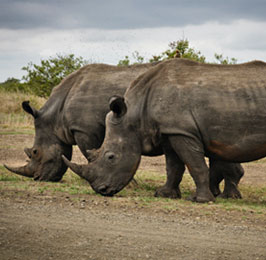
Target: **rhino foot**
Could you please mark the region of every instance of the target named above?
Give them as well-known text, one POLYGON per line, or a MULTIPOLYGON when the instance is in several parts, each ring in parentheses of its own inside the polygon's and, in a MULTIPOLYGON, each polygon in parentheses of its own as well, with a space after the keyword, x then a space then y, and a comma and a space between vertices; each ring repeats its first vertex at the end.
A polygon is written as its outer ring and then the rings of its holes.
POLYGON ((242 196, 239 190, 232 190, 234 191, 230 190, 232 191, 225 191, 218 196, 220 198, 229 199, 227 198, 236 199, 242 199, 242 196))
POLYGON ((181 198, 181 193, 179 189, 180 188, 174 189, 172 189, 168 187, 165 186, 161 186, 163 187, 158 188, 155 193, 154 196, 157 197, 174 198, 181 198))
POLYGON ((225 185, 223 193, 219 195, 219 197, 224 198, 241 199, 242 197, 237 185, 239 181, 238 179, 236 182, 231 182, 227 181, 225 184, 225 185))

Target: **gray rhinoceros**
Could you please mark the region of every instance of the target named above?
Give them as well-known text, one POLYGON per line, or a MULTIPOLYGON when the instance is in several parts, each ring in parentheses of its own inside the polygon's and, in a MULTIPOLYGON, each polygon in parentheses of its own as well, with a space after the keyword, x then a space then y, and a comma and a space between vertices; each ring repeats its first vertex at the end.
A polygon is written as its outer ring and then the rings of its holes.
POLYGON ((134 80, 139 75, 155 65, 156 63, 145 64, 120 67, 102 64, 93 64, 87 65, 65 78, 58 86, 54 88, 50 97, 41 109, 37 110, 30 105, 28 101, 22 103, 23 109, 34 117, 35 131, 35 140, 32 148, 23 149, 31 161, 23 167, 14 167, 4 166, 9 170, 22 176, 32 177, 36 180, 43 181, 60 181, 67 168, 60 155, 64 155, 71 160, 72 152, 72 146, 76 144, 86 157, 86 150, 100 147, 103 141, 105 132, 105 118, 106 114, 109 110, 108 101, 110 97, 115 94, 123 95, 130 82, 134 80))
POLYGON ((173 189, 183 174, 186 165, 196 185, 196 192, 192 199, 198 202, 214 201, 214 197, 209 188, 209 171, 204 156, 208 156, 211 161, 218 160, 237 163, 255 160, 266 156, 266 63, 258 61, 236 65, 225 65, 203 64, 183 59, 173 59, 159 64, 142 75, 131 84, 123 97, 111 97, 110 102, 110 111, 106 117, 106 134, 102 147, 94 152, 94 161, 85 165, 78 165, 65 160, 72 170, 89 181, 94 190, 104 195, 112 195, 118 192, 130 182, 136 171, 140 162, 141 154, 148 153, 159 145, 163 148, 166 159, 169 184, 165 189, 173 189))
MULTIPOLYGON (((83 154, 87 157, 86 150, 100 147, 104 139, 105 127, 105 116, 109 110, 108 101, 113 94, 123 95, 130 82, 156 64, 146 64, 120 67, 101 64, 94 64, 88 65, 73 73, 61 82, 53 91, 50 97, 44 106, 38 111, 31 106, 28 101, 22 102, 23 109, 34 117, 35 129, 35 141, 32 148, 25 148, 25 152, 30 160, 28 164, 22 167, 15 168, 6 166, 7 169, 23 176, 32 177, 36 180, 43 181, 59 181, 62 177, 67 169, 67 167, 60 157, 64 154, 69 159, 71 158, 73 145, 77 145, 83 154)), ((215 161, 211 166, 211 188, 214 195, 220 195, 219 184, 223 179, 225 171, 230 172, 230 177, 225 179, 225 186, 222 197, 242 197, 237 188, 238 183, 243 174, 243 169, 240 164, 231 164, 215 161)), ((157 192, 157 196, 169 196, 173 197, 178 196, 175 191, 169 194, 165 188, 157 192)), ((154 151, 155 156, 159 151, 154 151)))

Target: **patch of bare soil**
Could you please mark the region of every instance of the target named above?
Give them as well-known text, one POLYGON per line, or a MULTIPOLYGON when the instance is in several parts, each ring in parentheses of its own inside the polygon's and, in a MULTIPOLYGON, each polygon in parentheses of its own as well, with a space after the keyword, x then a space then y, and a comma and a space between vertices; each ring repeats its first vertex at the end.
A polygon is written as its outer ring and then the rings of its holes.
MULTIPOLYGON (((121 198, 112 199, 99 196, 58 194, 39 194, 35 192, 5 190, 3 187, 0 191, 0 259, 86 259, 211 259, 266 259, 266 215, 255 219, 252 212, 230 211, 219 210, 213 203, 207 206, 214 208, 211 214, 201 214, 206 207, 197 206, 192 209, 177 202, 177 210, 171 210, 143 207, 136 202, 121 198)), ((34 138, 30 135, 0 135, 0 164, 20 165, 24 163, 26 158, 23 152, 23 147, 32 145, 34 138)), ((263 163, 245 164, 246 174, 241 182, 253 185, 258 185, 266 179, 263 173, 263 163)), ((165 173, 163 157, 144 157, 140 168, 165 173)), ((74 160, 79 161, 83 160, 75 149, 74 160)))

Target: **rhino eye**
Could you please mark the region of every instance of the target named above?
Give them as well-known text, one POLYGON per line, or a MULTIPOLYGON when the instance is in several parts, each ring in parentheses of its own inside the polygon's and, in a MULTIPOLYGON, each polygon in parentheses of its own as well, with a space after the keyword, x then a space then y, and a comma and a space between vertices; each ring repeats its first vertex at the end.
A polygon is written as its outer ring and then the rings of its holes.
POLYGON ((115 154, 111 152, 107 152, 105 155, 105 157, 107 161, 112 163, 113 161, 114 163, 115 158, 115 154))
POLYGON ((33 151, 33 155, 36 155, 38 151, 36 150, 38 149, 34 149, 33 151))

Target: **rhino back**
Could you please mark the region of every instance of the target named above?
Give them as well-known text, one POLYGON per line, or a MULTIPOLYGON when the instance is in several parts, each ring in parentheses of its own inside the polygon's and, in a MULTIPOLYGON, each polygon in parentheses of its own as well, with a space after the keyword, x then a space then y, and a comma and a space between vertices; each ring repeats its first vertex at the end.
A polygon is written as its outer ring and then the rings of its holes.
POLYGON ((227 140, 232 140, 232 144, 245 133, 248 136, 264 136, 266 132, 266 64, 258 61, 236 65, 224 65, 202 64, 186 60, 179 59, 167 61, 150 70, 135 81, 128 90, 126 94, 126 99, 137 115, 141 115, 142 129, 149 129, 154 128, 154 134, 158 131, 162 134, 184 134, 194 136, 201 139, 206 143, 215 138, 227 140))
POLYGON ((104 137, 105 123, 105 116, 109 109, 109 100, 111 96, 116 95, 122 96, 132 80, 134 80, 139 74, 143 73, 155 64, 146 64, 120 67, 102 64, 91 64, 84 67, 65 80, 65 84, 69 81, 71 86, 70 88, 59 86, 56 90, 67 94, 62 105, 60 114, 62 115, 63 126, 68 134, 68 142, 75 144, 72 133, 76 131, 82 132, 88 135, 98 135, 99 142, 102 142, 104 137))

